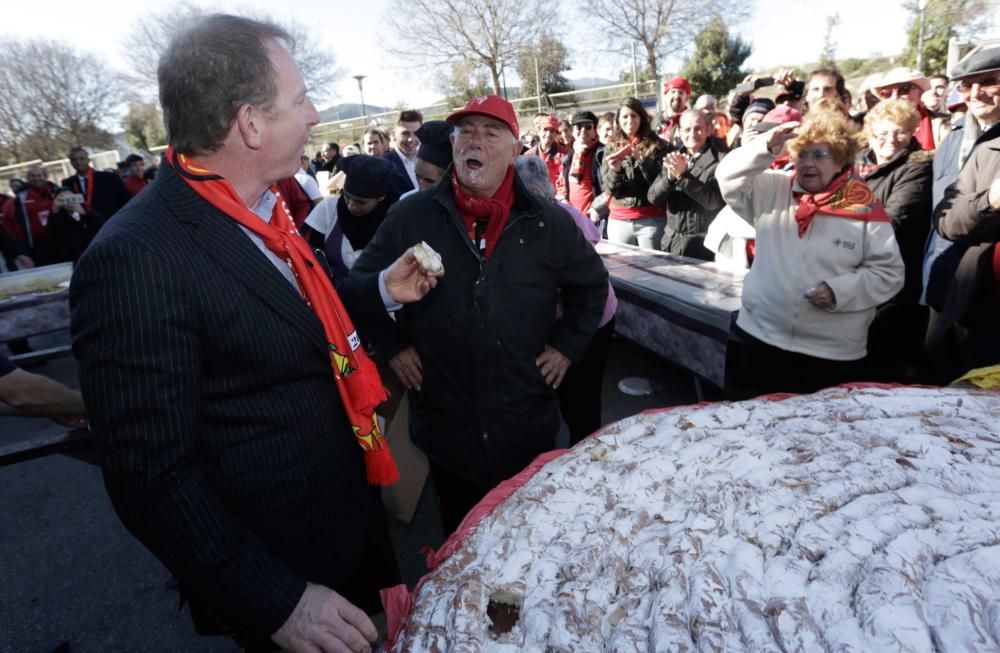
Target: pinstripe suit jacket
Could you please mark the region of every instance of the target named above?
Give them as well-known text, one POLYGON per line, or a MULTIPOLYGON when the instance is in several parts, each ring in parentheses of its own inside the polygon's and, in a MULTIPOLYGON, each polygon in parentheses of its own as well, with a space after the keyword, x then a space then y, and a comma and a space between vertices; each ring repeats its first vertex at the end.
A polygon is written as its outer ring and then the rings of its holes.
MULTIPOLYGON (((350 431, 333 379, 322 325, 294 289, 232 220, 205 202, 165 164, 154 183, 105 226, 78 263, 71 288, 73 346, 80 365, 82 390, 100 446, 106 489, 122 522, 178 577, 186 594, 233 632, 245 638, 265 638, 280 627, 298 601, 307 580, 324 584, 363 604, 357 593, 365 581, 358 576, 370 523, 383 518, 366 484, 361 451, 350 431)), ((386 316, 375 276, 340 291, 356 322, 386 316)))

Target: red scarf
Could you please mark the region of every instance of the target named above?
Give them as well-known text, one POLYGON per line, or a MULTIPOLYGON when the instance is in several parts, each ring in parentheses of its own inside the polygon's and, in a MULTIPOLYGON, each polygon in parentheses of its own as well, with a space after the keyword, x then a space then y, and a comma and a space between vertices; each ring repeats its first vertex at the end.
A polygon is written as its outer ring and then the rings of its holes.
POLYGON ((792 193, 799 202, 795 216, 798 227, 798 236, 802 238, 813 218, 821 211, 824 216, 846 218, 870 222, 892 222, 884 210, 881 203, 876 200, 872 191, 862 179, 851 174, 850 169, 834 179, 827 188, 820 192, 813 194, 797 191, 792 193))
POLYGON ((479 247, 479 243, 476 243, 475 222, 486 221, 485 237, 486 245, 485 258, 489 258, 494 251, 500 235, 506 225, 514 201, 513 166, 510 166, 504 179, 492 197, 486 198, 470 195, 464 192, 459 183, 455 170, 452 168, 451 179, 457 206, 471 240, 479 247))
POLYGON ((919 103, 918 108, 920 119, 916 132, 914 136, 923 150, 933 151, 936 147, 934 139, 932 118, 923 103, 919 103))
POLYGON ((92 167, 88 167, 86 175, 86 198, 83 206, 87 210, 92 210, 92 204, 94 180, 94 170, 92 167))
POLYGON ((166 160, 193 190, 209 203, 262 239, 267 248, 289 263, 308 304, 322 323, 328 344, 333 375, 353 432, 363 450, 368 482, 374 485, 388 485, 398 480, 398 472, 373 409, 386 398, 386 393, 375 366, 365 353, 351 320, 332 284, 307 243, 298 233, 276 188, 272 185, 271 190, 278 198, 268 224, 245 205, 229 182, 182 154, 177 154, 172 147, 166 150, 166 160))

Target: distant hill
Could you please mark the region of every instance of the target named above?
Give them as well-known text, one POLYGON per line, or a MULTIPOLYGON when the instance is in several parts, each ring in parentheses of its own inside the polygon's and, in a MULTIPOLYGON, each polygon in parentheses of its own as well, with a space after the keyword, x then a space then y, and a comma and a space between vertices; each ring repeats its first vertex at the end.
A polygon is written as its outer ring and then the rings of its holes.
MULTIPOLYGON (((328 122, 358 117, 363 115, 362 109, 362 105, 358 103, 343 103, 325 109, 320 112, 320 122, 328 122)), ((387 107, 366 104, 365 109, 368 115, 376 114, 391 111, 392 107, 387 107)))
POLYGON ((622 82, 603 78, 581 78, 568 80, 574 89, 578 90, 596 87, 606 86, 620 83, 622 82))

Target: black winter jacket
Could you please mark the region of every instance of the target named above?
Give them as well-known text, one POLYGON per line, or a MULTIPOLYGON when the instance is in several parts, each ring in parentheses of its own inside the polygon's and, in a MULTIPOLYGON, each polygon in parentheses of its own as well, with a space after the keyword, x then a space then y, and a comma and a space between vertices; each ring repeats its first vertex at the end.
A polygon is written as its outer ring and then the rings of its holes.
POLYGON ((610 205, 614 207, 633 208, 650 205, 647 195, 650 187, 661 171, 663 157, 673 149, 667 142, 658 139, 655 148, 645 157, 626 157, 622 162, 620 170, 615 170, 611 167, 608 155, 619 149, 612 146, 606 150, 602 166, 604 189, 611 197, 610 205))
MULTIPOLYGON (((894 158, 864 175, 865 181, 882 204, 893 223, 895 234, 905 266, 905 285, 895 299, 897 303, 916 304, 921 294, 921 270, 924 246, 929 232, 933 207, 931 202, 933 153, 921 150, 914 139, 909 147, 894 158)), ((863 160, 874 161, 869 149, 861 153, 863 160)))
POLYGON ((678 181, 670 179, 661 164, 661 172, 649 189, 647 197, 651 204, 666 207, 667 223, 661 243, 662 251, 705 260, 714 260, 714 254, 704 247, 704 239, 710 224, 725 204, 715 177, 715 171, 724 154, 711 144, 696 159, 678 181))
POLYGON ((579 363, 595 332, 606 300, 608 274, 599 256, 583 236, 570 216, 553 203, 544 203, 528 194, 515 174, 515 203, 492 257, 484 261, 470 239, 456 207, 451 183, 445 182, 397 202, 352 269, 352 275, 363 275, 384 269, 411 246, 424 240, 441 255, 446 274, 425 298, 402 309, 401 321, 364 332, 379 358, 388 359, 412 343, 422 362, 423 380, 421 392, 411 394, 411 438, 434 461, 486 489, 516 473, 539 454, 551 449, 560 423, 555 393, 545 382, 535 362, 547 344, 579 363), (564 318, 555 321, 557 296, 564 306, 564 318))

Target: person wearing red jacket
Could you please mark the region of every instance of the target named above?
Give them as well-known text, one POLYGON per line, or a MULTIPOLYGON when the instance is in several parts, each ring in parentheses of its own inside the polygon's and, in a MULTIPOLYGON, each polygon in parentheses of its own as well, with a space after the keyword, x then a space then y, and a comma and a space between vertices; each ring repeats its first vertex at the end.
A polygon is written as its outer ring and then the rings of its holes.
POLYGON ((143 158, 139 155, 133 153, 126 157, 125 162, 127 164, 129 175, 123 178, 123 183, 133 197, 136 195, 150 183, 144 179, 145 165, 143 158))
POLYGON ((557 192, 557 196, 565 197, 565 189, 562 178, 562 162, 565 155, 569 153, 569 148, 559 142, 560 130, 560 122, 554 115, 538 116, 539 144, 523 153, 527 156, 537 156, 545 162, 549 172, 550 179, 557 192))
POLYGON ((19 256, 18 267, 30 267, 37 264, 44 264, 46 257, 46 225, 57 187, 48 181, 46 169, 36 165, 29 168, 26 174, 28 183, 16 193, 13 199, 6 202, 3 208, 1 225, 6 233, 14 243, 19 256))

